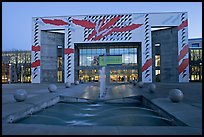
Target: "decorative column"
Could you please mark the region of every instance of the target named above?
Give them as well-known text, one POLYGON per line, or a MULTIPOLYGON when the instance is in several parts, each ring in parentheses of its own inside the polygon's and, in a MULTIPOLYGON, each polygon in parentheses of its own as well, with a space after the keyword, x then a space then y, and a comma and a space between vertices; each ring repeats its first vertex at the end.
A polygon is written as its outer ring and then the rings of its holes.
POLYGON ((179 82, 189 82, 189 61, 188 48, 189 50, 188 43, 188 24, 187 13, 182 13, 180 17, 180 25, 178 27, 178 68, 179 82))
POLYGON ((32 83, 40 83, 40 35, 39 22, 38 24, 39 19, 37 18, 36 17, 33 21, 33 31, 32 29, 33 33, 31 34, 33 34, 32 38, 33 40, 32 44, 31 57, 31 75, 32 83))
POLYGON ((65 41, 64 56, 64 80, 65 84, 67 82, 74 83, 74 45, 72 44, 71 37, 71 28, 70 30, 71 17, 69 17, 67 18, 68 22, 68 26, 69 27, 65 28, 65 41))
POLYGON ((145 14, 144 19, 144 34, 143 32, 144 36, 144 39, 142 43, 142 82, 152 82, 152 50, 151 33, 151 26, 149 22, 149 14, 145 14))

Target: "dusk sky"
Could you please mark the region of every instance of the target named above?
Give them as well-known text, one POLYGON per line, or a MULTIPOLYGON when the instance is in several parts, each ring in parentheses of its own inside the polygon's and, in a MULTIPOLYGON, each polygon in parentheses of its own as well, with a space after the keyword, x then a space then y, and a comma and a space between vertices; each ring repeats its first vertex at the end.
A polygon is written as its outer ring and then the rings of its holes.
POLYGON ((188 12, 188 34, 189 38, 202 38, 202 2, 2 2, 2 29, 3 27, 2 36, 2 50, 6 51, 14 49, 25 50, 31 50, 32 38, 32 17, 55 16, 83 15, 102 14, 140 13, 161 12, 188 12))

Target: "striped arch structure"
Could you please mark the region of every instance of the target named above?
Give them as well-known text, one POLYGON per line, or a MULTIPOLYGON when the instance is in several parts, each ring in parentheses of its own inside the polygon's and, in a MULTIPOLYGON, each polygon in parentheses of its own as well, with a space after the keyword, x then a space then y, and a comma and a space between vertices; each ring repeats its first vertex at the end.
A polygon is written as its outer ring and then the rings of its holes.
POLYGON ((178 26, 178 66, 174 66, 178 68, 178 76, 179 82, 189 82, 189 67, 188 44, 188 18, 186 12, 167 12, 165 13, 138 13, 128 14, 106 15, 87 15, 75 16, 53 17, 37 17, 33 18, 32 35, 32 53, 31 58, 32 66, 31 73, 32 83, 41 83, 41 68, 40 64, 42 64, 40 51, 41 41, 41 30, 65 29, 64 54, 64 82, 69 82, 73 83, 75 81, 74 76, 74 43, 81 43, 120 42, 141 42, 142 44, 141 50, 142 62, 141 66, 142 78, 142 82, 153 82, 152 69, 153 62, 152 51, 152 46, 151 27, 158 26, 178 26))

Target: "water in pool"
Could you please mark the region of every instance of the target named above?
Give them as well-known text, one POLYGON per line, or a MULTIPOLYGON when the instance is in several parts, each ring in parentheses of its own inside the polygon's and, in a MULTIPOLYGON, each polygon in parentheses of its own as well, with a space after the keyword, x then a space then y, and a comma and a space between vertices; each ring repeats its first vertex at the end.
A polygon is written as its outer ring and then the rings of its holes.
POLYGON ((33 124, 39 124, 62 125, 66 126, 70 125, 82 125, 93 126, 91 125, 100 126, 170 126, 168 119, 163 118, 159 116, 156 112, 149 108, 139 103, 110 103, 100 102, 98 103, 58 103, 55 105, 51 107, 36 113, 26 118, 20 120, 16 123, 33 124))

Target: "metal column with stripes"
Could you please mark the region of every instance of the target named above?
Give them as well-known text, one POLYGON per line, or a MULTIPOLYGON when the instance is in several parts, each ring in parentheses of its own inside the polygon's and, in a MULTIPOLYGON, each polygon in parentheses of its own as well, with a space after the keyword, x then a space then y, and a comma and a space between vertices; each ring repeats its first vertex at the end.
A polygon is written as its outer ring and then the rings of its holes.
POLYGON ((71 31, 70 27, 71 17, 69 17, 67 18, 68 22, 68 26, 65 30, 65 41, 64 56, 65 60, 64 61, 65 66, 64 64, 64 82, 69 82, 74 83, 74 71, 73 73, 74 69, 73 71, 74 67, 74 45, 72 44, 71 37, 71 31))
POLYGON ((37 18, 35 18, 33 22, 33 37, 32 35, 33 39, 32 48, 31 61, 32 65, 31 63, 31 75, 32 83, 40 83, 40 35, 39 22, 38 24, 39 19, 37 18))
POLYGON ((189 63, 188 46, 188 24, 187 13, 182 13, 180 16, 180 25, 178 27, 178 64, 179 64, 178 68, 179 82, 189 82, 189 63))
POLYGON ((152 82, 152 52, 151 35, 151 27, 149 21, 149 14, 145 14, 144 19, 144 38, 142 46, 142 82, 152 82))

